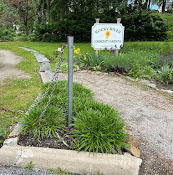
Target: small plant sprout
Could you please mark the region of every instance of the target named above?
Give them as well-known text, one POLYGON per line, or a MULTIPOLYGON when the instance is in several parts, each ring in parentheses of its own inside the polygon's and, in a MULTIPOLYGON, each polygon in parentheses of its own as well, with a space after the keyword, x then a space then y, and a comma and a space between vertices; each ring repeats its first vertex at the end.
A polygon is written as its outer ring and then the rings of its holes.
POLYGON ((32 161, 28 163, 29 164, 25 166, 26 170, 33 170, 33 169, 35 165, 35 164, 32 163, 32 161))
POLYGON ((70 172, 66 170, 62 170, 59 166, 57 169, 50 169, 50 171, 54 171, 56 174, 57 175, 64 175, 70 172))

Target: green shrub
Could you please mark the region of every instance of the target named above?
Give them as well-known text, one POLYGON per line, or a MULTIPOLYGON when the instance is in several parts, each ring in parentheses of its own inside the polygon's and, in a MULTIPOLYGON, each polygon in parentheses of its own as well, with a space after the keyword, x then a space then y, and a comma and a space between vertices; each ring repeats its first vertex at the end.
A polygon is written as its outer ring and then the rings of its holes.
POLYGON ((141 65, 139 63, 135 63, 132 68, 129 72, 129 75, 134 78, 136 79, 137 78, 141 79, 143 76, 143 71, 141 69, 141 65))
POLYGON ((157 77, 157 73, 156 72, 153 68, 149 66, 145 66, 143 69, 143 78, 145 78, 149 80, 153 79, 157 77))
POLYGON ((150 52, 142 50, 140 51, 130 51, 126 53, 122 53, 122 54, 118 56, 114 55, 111 55, 105 60, 104 65, 104 69, 108 71, 117 71, 123 73, 128 73, 133 67, 137 62, 143 67, 146 66, 157 67, 159 63, 159 54, 155 52, 150 52))
POLYGON ((144 66, 144 67, 140 65, 137 61, 137 63, 135 63, 131 70, 130 70, 128 74, 132 77, 136 79, 137 78, 139 79, 144 78, 150 80, 155 78, 156 76, 156 72, 152 67, 148 66, 144 66))

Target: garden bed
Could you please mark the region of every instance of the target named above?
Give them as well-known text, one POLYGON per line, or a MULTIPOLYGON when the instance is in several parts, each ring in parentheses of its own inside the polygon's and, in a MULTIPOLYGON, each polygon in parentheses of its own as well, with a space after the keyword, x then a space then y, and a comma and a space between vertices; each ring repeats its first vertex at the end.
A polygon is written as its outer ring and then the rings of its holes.
POLYGON ((58 81, 55 87, 55 90, 49 105, 48 108, 46 104, 49 100, 52 89, 49 83, 43 86, 43 94, 48 91, 48 94, 44 96, 43 100, 39 104, 39 105, 30 110, 24 117, 21 122, 22 127, 25 134, 24 136, 20 137, 19 143, 20 145, 46 147, 62 149, 70 149, 80 151, 84 151, 104 153, 121 153, 123 148, 128 148, 129 146, 126 142, 128 138, 128 133, 125 129, 125 124, 123 120, 119 117, 119 112, 109 106, 95 101, 93 97, 91 90, 84 87, 80 84, 76 83, 73 84, 73 116, 71 129, 68 129, 67 125, 68 91, 68 81, 58 81), (40 118, 43 110, 44 112, 47 107, 45 114, 40 118))

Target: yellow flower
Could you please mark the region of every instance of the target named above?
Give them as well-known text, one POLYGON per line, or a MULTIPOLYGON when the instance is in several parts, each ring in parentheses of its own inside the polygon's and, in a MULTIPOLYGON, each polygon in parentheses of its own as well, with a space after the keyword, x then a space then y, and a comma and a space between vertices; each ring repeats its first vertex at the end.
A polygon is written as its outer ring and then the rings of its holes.
POLYGON ((121 52, 119 55, 121 56, 121 52))
POLYGON ((77 51, 80 52, 80 48, 77 48, 77 51))
POLYGON ((77 53, 77 50, 74 50, 74 53, 77 53))
POLYGON ((86 60, 86 56, 84 56, 84 60, 86 60))
POLYGON ((75 56, 72 57, 75 58, 75 56))
POLYGON ((111 33, 110 31, 106 31, 105 34, 106 37, 110 37, 111 33))

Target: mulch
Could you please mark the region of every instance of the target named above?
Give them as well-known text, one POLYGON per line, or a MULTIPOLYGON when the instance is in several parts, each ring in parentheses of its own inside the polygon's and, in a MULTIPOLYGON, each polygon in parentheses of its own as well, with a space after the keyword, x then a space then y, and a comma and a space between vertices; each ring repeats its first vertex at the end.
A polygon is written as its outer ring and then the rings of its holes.
POLYGON ((59 137, 60 135, 60 139, 58 138, 34 138, 34 135, 32 133, 28 133, 19 137, 19 139, 18 144, 22 146, 27 146, 42 147, 49 148, 62 149, 71 150, 75 150, 74 147, 73 143, 74 143, 73 139, 70 135, 70 130, 67 126, 65 129, 58 133, 59 137))

